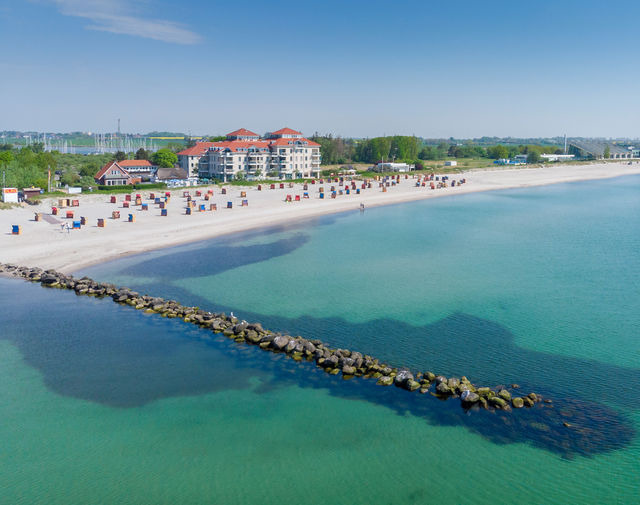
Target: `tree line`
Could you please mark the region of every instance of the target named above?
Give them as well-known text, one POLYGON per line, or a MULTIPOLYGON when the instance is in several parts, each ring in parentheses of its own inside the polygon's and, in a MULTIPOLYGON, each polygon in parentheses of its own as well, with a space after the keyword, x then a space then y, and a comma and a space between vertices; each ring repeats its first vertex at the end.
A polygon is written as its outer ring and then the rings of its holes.
POLYGON ((534 162, 540 161, 540 154, 563 152, 557 145, 505 145, 499 144, 492 146, 486 147, 470 143, 462 144, 443 142, 432 145, 426 144, 423 140, 413 136, 395 136, 377 137, 369 139, 349 139, 316 133, 309 139, 321 145, 322 163, 326 165, 343 164, 352 162, 369 163, 376 163, 382 161, 401 161, 409 163, 416 163, 416 161, 441 160, 448 158, 482 158, 495 159, 512 158, 517 155, 527 155, 534 162))

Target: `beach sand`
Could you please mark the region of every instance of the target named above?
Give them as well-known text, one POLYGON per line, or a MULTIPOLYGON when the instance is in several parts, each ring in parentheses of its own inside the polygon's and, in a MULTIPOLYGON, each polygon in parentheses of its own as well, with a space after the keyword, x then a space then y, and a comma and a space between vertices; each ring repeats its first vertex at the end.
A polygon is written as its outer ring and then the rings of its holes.
MULTIPOLYGON (((319 184, 309 186, 309 198, 285 203, 285 195, 303 195, 302 185, 297 184, 292 188, 270 190, 268 184, 259 192, 256 187, 227 186, 227 195, 222 195, 219 187, 214 187, 214 194, 210 201, 195 196, 195 188, 173 189, 171 200, 167 206, 168 216, 161 217, 159 208, 148 199, 150 192, 165 193, 159 190, 138 190, 149 207, 149 211, 140 211, 140 207, 123 208, 124 194, 117 194, 117 204, 109 203, 111 195, 68 195, 81 201, 79 207, 66 208, 57 216, 52 216, 57 222, 34 222, 35 211, 50 215, 52 205, 57 205, 58 197, 44 200, 41 205, 0 210, 0 262, 52 269, 69 273, 89 265, 126 255, 214 237, 230 233, 283 224, 327 214, 348 211, 358 212, 361 203, 368 207, 474 192, 545 185, 582 180, 600 179, 640 173, 640 163, 605 163, 582 165, 553 165, 542 168, 524 168, 468 171, 462 174, 450 175, 450 179, 466 178, 467 184, 435 190, 416 186, 411 174, 407 180, 401 173, 401 183, 383 193, 374 180, 371 189, 331 199, 328 190, 332 184, 339 188, 337 183, 324 183, 325 198, 321 200, 318 194, 319 184), (63 231, 60 223, 72 223, 63 217, 68 209, 74 211, 76 221, 82 216, 87 218, 87 225, 78 230, 63 231), (207 211, 203 212, 193 209, 192 215, 185 215, 186 202, 182 191, 189 191, 198 205, 206 204, 207 211), (248 206, 241 207, 240 191, 247 191, 248 206), (11 225, 21 225, 22 235, 11 235, 11 225), (97 228, 97 218, 105 218, 106 228, 97 228), (128 213, 136 214, 136 223, 127 222, 128 213), (112 210, 120 210, 120 219, 111 219, 112 210), (209 211, 209 203, 217 203, 218 211, 209 211), (233 202, 233 209, 226 209, 227 201, 233 202)), ((197 188, 205 195, 206 188, 197 188)))

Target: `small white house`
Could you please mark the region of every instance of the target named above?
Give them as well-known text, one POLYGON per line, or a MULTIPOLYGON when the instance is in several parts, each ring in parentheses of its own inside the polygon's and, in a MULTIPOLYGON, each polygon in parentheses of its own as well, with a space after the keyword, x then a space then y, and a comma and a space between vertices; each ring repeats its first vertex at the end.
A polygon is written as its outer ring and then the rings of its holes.
POLYGON ((408 172, 416 167, 414 165, 410 165, 406 163, 397 163, 386 162, 382 163, 378 163, 376 167, 378 171, 387 171, 404 172, 408 172))
POLYGON ((454 167, 452 166, 457 166, 457 161, 455 160, 448 160, 444 162, 444 166, 449 166, 454 167))
POLYGON ((575 158, 575 155, 557 154, 541 154, 541 158, 545 161, 550 162, 569 161, 575 158))
POLYGON ((2 201, 6 203, 18 203, 18 189, 16 188, 3 188, 2 191, 2 201))

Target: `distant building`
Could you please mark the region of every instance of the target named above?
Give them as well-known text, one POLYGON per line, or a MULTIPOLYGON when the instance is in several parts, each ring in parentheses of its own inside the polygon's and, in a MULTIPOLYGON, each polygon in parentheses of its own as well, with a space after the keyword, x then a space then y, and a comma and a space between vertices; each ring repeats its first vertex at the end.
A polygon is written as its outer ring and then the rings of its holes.
POLYGON ((453 160, 448 160, 444 162, 444 166, 457 166, 457 161, 453 160))
POLYGON ((609 159, 629 159, 635 157, 640 157, 640 150, 636 150, 638 156, 634 156, 634 150, 629 148, 605 141, 598 141, 594 140, 584 141, 569 141, 569 152, 579 159, 604 159, 605 152, 608 147, 609 151, 609 159))
POLYGON ((514 156, 513 160, 515 164, 526 164, 527 162, 527 155, 525 154, 522 154, 514 156))
POLYGON ((416 165, 410 165, 406 163, 381 162, 376 165, 376 171, 381 172, 389 171, 402 172, 408 172, 414 169, 416 165))
POLYGON ((545 161, 550 162, 569 161, 575 158, 575 155, 569 154, 541 154, 541 158, 545 161))
POLYGON ((196 167, 200 178, 211 179, 230 180, 240 177, 251 178, 270 176, 286 179, 319 176, 321 159, 320 145, 303 137, 302 133, 288 128, 284 128, 267 134, 262 138, 256 133, 243 128, 226 134, 226 140, 218 142, 203 142, 178 153, 180 167, 193 177, 196 167))

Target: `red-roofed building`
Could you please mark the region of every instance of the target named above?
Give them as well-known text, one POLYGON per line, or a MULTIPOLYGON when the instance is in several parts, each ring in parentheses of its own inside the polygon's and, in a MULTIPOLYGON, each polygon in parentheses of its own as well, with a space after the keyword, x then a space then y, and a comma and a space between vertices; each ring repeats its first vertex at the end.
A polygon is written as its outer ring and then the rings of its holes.
POLYGON ((106 164, 102 168, 95 176, 94 178, 98 184, 108 186, 116 186, 132 184, 132 178, 128 172, 115 161, 111 161, 106 164))
POLYGON ((320 145, 303 137, 302 133, 288 128, 269 133, 262 139, 256 134, 243 128, 227 134, 227 140, 208 144, 207 152, 199 160, 198 168, 200 177, 207 179, 219 179, 226 181, 239 177, 254 178, 273 176, 283 179, 292 179, 302 177, 319 176, 321 159, 320 145))
POLYGON ((122 160, 120 161, 113 161, 108 163, 96 174, 94 178, 98 184, 108 186, 124 185, 153 180, 156 174, 158 167, 153 165, 147 160, 122 160))

